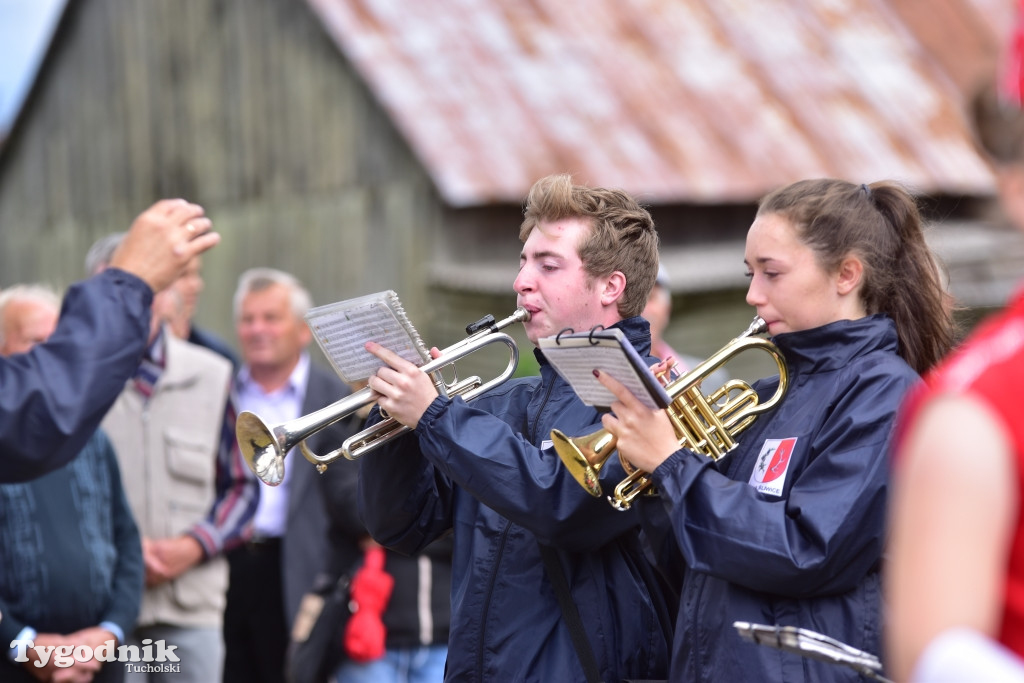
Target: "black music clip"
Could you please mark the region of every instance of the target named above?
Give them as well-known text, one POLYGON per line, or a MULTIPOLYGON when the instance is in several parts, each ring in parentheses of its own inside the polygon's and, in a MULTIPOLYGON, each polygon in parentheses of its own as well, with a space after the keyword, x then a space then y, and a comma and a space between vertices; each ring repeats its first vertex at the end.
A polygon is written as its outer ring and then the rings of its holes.
POLYGON ((569 327, 562 329, 555 337, 557 345, 561 345, 561 336, 567 333, 570 335, 574 334, 573 328, 569 327))

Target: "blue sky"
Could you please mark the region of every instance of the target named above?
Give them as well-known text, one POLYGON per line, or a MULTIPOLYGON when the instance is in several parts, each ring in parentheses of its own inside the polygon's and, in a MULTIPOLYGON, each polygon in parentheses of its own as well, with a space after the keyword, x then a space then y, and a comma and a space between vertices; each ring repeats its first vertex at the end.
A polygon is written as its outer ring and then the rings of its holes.
POLYGON ((31 84, 43 55, 43 51, 56 24, 64 0, 0 0, 0 140, 6 135, 31 84))

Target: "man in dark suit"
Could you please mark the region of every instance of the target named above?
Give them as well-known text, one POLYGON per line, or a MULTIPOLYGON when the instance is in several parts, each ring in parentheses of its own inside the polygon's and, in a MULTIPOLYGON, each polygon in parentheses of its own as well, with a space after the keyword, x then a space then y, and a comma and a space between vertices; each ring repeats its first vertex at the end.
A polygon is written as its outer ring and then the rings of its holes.
MULTIPOLYGON (((315 468, 296 453, 287 456, 284 481, 277 487, 260 484, 260 501, 254 518, 252 539, 243 547, 229 554, 230 580, 224 623, 226 656, 224 682, 276 682, 284 680, 284 664, 289 632, 303 594, 309 591, 318 572, 325 568, 327 549, 327 518, 315 468)), ((259 267, 242 273, 234 301, 235 321, 243 363, 235 381, 235 398, 238 409, 251 411, 271 425, 295 419, 334 402, 350 391, 336 375, 312 363, 306 349, 312 337, 303 317, 312 304, 309 294, 297 279, 282 271, 259 267)), ((339 439, 352 428, 349 420, 330 436, 339 439)))

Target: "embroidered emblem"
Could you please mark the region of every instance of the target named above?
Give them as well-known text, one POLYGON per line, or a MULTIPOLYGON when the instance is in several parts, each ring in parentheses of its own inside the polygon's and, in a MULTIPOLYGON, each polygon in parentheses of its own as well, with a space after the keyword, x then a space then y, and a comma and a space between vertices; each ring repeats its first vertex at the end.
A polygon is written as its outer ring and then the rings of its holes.
POLYGON ((797 438, 793 437, 784 439, 769 439, 765 441, 757 458, 748 483, 762 493, 778 496, 782 495, 788 469, 797 438))

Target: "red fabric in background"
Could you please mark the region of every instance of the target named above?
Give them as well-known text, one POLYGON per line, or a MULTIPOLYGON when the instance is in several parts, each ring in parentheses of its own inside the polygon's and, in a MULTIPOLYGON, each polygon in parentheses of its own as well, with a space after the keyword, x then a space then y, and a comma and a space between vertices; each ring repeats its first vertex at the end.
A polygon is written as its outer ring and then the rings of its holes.
POLYGON ((363 565, 353 577, 350 590, 354 612, 347 624, 344 636, 345 650, 352 661, 363 663, 382 657, 385 652, 386 631, 382 618, 392 592, 394 580, 384 569, 385 557, 384 550, 376 545, 366 551, 363 565))

